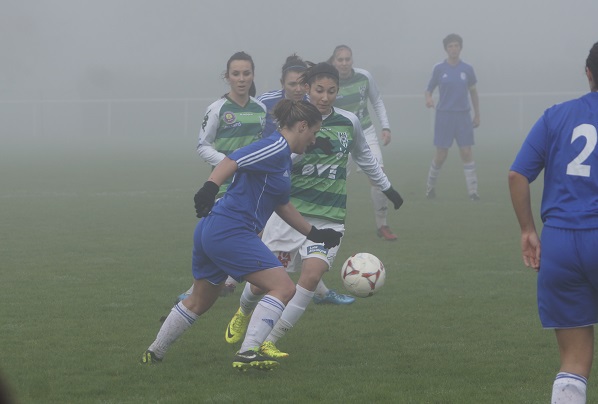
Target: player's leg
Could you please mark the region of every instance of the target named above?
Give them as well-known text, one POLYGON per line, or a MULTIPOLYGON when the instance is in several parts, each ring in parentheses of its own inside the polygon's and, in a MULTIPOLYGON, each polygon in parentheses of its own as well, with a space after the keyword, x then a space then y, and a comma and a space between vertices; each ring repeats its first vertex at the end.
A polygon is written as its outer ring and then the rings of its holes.
POLYGON ((248 325, 245 338, 233 362, 233 367, 241 370, 245 370, 251 367, 266 370, 273 368, 278 364, 274 359, 260 352, 260 347, 272 329, 273 325, 277 323, 287 304, 295 292, 295 285, 282 267, 277 267, 248 274, 245 278, 250 283, 255 284, 258 288, 267 292, 257 305, 254 310, 248 325))
MULTIPOLYGON (((260 301, 267 291, 259 288, 247 281, 240 298, 240 306, 237 311, 229 322, 225 334, 225 339, 230 345, 242 340, 247 330, 252 313, 260 301)), ((300 258, 296 252, 292 254, 288 252, 274 252, 287 272, 294 272, 297 260, 300 267, 300 258), (289 258, 296 257, 297 259, 289 258)))
POLYGON ((561 363, 560 369, 553 384, 552 397, 551 402, 556 403, 562 402, 571 403, 586 403, 586 387, 592 364, 594 337, 594 329, 592 325, 587 327, 555 330, 557 340, 559 348, 561 363))
POLYGON ((435 154, 430 166, 427 179, 426 188, 426 197, 433 200, 436 196, 436 190, 437 180, 440 174, 441 169, 447 157, 449 148, 451 147, 454 138, 452 120, 451 114, 443 111, 436 111, 434 134, 434 139, 433 143, 436 148, 435 154))
POLYGON ((590 373, 593 357, 594 331, 592 325, 598 323, 598 295, 596 291, 598 277, 596 265, 598 254, 595 247, 598 242, 598 231, 587 230, 581 231, 562 229, 545 226, 542 232, 542 252, 537 290, 539 314, 543 327, 555 329, 560 354, 561 366, 553 385, 553 402, 585 402, 586 381, 590 373), (566 401, 567 397, 574 401, 566 401))
POLYGON ((302 264, 302 269, 300 277, 296 287, 296 293, 287 306, 281 317, 276 324, 269 335, 267 336, 266 341, 274 344, 288 332, 299 320, 304 313, 307 307, 314 296, 314 291, 322 276, 328 269, 328 263, 320 258, 304 258, 302 264))
POLYGON ((475 162, 473 159, 472 147, 474 144, 474 131, 473 126, 469 112, 465 112, 457 115, 457 128, 456 141, 459 147, 460 155, 463 165, 466 184, 467 189, 470 200, 475 201, 479 200, 477 171, 475 162))
POLYGON ((437 184, 437 180, 439 176, 442 166, 447 158, 448 152, 448 148, 437 147, 435 154, 430 166, 427 179, 426 188, 426 197, 429 199, 433 199, 436 197, 436 193, 435 189, 437 184))
MULTIPOLYGON (((397 239, 397 237, 390 229, 387 222, 388 206, 388 199, 379 187, 370 182, 370 192, 375 218, 377 236, 389 241, 393 241, 397 239)), ((374 127, 372 126, 364 131, 364 135, 369 146, 372 154, 375 157, 382 169, 384 168, 382 153, 378 138, 374 127)))
MULTIPOLYGON (((313 297, 316 288, 324 273, 329 270, 341 245, 327 250, 322 245, 306 240, 301 247, 300 252, 302 259, 302 265, 301 274, 296 287, 296 293, 287 306, 281 317, 266 340, 274 344, 288 332, 300 319, 313 297)), ((344 225, 310 218, 310 222, 318 228, 324 228, 329 227, 344 233, 344 225)))
POLYGON ((193 292, 182 301, 179 302, 174 306, 162 325, 154 341, 147 349, 142 358, 142 363, 150 364, 161 361, 169 347, 194 323, 196 319, 210 308, 219 296, 223 283, 215 285, 204 279, 199 279, 194 282, 193 292))
MULTIPOLYGON (((210 245, 206 244, 206 240, 212 241, 211 233, 207 229, 214 218, 201 219, 195 228, 193 240, 192 271, 195 280, 192 294, 175 305, 165 320, 155 340, 145 352, 141 361, 148 364, 161 361, 166 351, 186 329, 190 327, 198 317, 210 308, 218 297, 223 283, 227 275, 219 267, 204 251, 212 249, 210 245)), ((216 242, 223 241, 215 237, 216 242)))

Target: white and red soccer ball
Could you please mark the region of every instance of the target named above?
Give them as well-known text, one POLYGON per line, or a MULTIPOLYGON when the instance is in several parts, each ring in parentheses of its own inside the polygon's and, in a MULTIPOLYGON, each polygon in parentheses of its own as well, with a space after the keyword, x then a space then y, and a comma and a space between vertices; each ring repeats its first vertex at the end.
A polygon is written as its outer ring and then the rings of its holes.
POLYGON ((385 283, 386 273, 383 263, 375 256, 369 253, 357 253, 348 258, 342 266, 341 275, 344 287, 353 295, 360 297, 369 297, 376 293, 385 283))

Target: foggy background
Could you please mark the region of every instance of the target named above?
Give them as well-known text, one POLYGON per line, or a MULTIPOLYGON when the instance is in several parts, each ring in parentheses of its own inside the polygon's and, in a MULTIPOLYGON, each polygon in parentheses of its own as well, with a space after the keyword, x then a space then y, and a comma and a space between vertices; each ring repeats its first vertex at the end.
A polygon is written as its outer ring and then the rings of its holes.
POLYGON ((295 51, 306 60, 317 62, 327 59, 336 45, 347 44, 354 50, 354 65, 371 71, 383 94, 394 134, 393 148, 413 139, 423 139, 431 145, 433 111, 424 108, 423 93, 435 64, 446 58, 441 39, 454 31, 465 39, 461 58, 476 68, 481 109, 481 126, 476 133, 520 139, 547 106, 588 92, 583 66, 590 47, 598 38, 598 0, 557 1, 533 0, 479 1, 473 0, 447 1, 344 1, 304 0, 295 2, 267 0, 246 1, 70 0, 0 0, 0 46, 2 58, 0 69, 0 138, 27 141, 35 138, 56 139, 81 136, 146 136, 195 138, 206 107, 229 89, 222 79, 228 57, 242 49, 254 57, 258 94, 279 87, 280 71, 285 58, 295 51))

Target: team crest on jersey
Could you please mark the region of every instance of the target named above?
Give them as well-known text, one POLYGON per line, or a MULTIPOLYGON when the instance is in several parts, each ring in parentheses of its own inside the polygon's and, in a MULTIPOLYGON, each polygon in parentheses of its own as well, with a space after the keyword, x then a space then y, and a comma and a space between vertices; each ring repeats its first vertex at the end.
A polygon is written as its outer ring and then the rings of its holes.
POLYGON ((230 125, 236 121, 236 117, 234 113, 229 111, 228 111, 223 114, 223 119, 225 123, 230 125))
POLYGON ((461 80, 465 81, 467 78, 467 76, 465 72, 461 72, 460 75, 461 80))

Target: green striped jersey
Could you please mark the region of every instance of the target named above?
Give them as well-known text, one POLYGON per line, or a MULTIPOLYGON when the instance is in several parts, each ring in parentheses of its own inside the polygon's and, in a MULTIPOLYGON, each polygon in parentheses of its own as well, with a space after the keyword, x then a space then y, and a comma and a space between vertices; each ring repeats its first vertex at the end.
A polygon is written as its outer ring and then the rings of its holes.
POLYGON ((335 107, 332 113, 323 120, 321 129, 316 136, 329 139, 333 146, 333 154, 327 156, 321 149, 315 149, 301 156, 293 163, 291 198, 292 203, 302 215, 320 218, 340 223, 345 223, 347 195, 346 186, 348 157, 350 152, 353 159, 372 181, 384 190, 390 188, 390 182, 371 153, 366 141, 359 121, 355 115, 349 112, 335 107))
MULTIPOLYGON (((213 103, 208 107, 200 130, 197 150, 198 154, 214 167, 226 156, 236 150, 261 138, 265 125, 266 107, 252 96, 244 107, 224 96, 213 103)), ((219 195, 223 193, 230 183, 230 179, 221 186, 219 195)))
POLYGON ((368 108, 368 100, 370 101, 379 120, 382 128, 390 129, 386 111, 381 95, 371 74, 364 69, 354 68, 352 76, 347 79, 341 79, 339 91, 334 105, 338 107, 354 113, 358 118, 364 130, 372 126, 372 120, 368 108))

